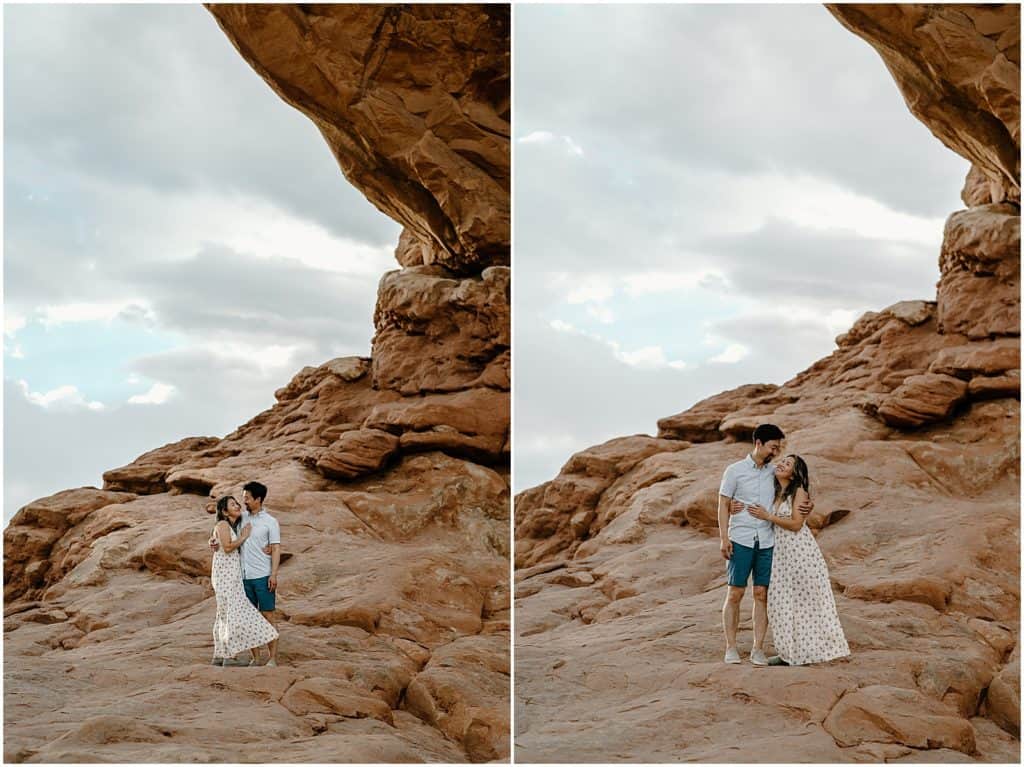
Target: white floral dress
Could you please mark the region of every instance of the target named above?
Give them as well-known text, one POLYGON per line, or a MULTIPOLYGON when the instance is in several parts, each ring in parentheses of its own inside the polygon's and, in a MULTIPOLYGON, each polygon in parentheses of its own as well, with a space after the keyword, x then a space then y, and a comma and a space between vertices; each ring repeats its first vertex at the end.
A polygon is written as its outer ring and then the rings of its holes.
MULTIPOLYGON (((837 612, 826 563, 815 538, 805 524, 796 533, 776 525, 770 586, 768 590, 768 617, 776 651, 781 658, 792 666, 823 662, 850 655, 850 651, 837 612)), ((792 517, 791 501, 787 498, 772 511, 775 516, 786 518, 792 517)))
MULTIPOLYGON (((231 658, 241 651, 265 645, 279 636, 278 632, 249 601, 245 594, 242 579, 240 549, 227 553, 218 548, 214 553, 211 579, 216 598, 217 607, 213 633, 215 658, 231 658)), ((237 535, 231 529, 231 541, 237 540, 237 535)))

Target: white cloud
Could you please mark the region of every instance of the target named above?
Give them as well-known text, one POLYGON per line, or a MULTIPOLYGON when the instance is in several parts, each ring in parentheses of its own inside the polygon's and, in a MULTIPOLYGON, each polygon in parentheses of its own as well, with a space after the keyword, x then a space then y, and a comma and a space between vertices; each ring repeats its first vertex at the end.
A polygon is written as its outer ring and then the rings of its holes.
POLYGON ((612 297, 614 293, 614 288, 610 279, 601 275, 592 275, 579 280, 577 284, 565 297, 566 302, 570 304, 579 304, 591 302, 602 302, 612 297))
POLYGON ((165 404, 175 392, 175 388, 168 384, 157 382, 144 394, 131 396, 128 400, 128 404, 165 404))
POLYGON ((563 136, 562 138, 570 154, 577 156, 584 156, 584 149, 570 136, 563 136))
POLYGON ((287 345, 275 344, 260 346, 236 342, 229 343, 221 342, 196 344, 191 347, 192 351, 208 353, 214 357, 224 360, 236 360, 243 361, 256 367, 261 374, 265 374, 290 367, 293 363, 295 356, 303 347, 296 345, 287 345))
POLYGON ((566 135, 557 135, 549 131, 543 130, 536 130, 518 139, 516 143, 527 144, 551 144, 560 141, 564 146, 568 154, 579 157, 584 156, 584 150, 582 146, 570 136, 566 135))
POLYGON ((46 410, 66 410, 86 409, 96 411, 105 410, 105 405, 101 402, 87 400, 75 385, 64 385, 43 393, 32 392, 26 380, 19 380, 18 384, 23 394, 28 401, 46 410))
POLYGON ((145 303, 140 299, 129 299, 116 301, 98 302, 80 302, 42 306, 37 311, 39 321, 47 328, 78 322, 103 321, 110 321, 124 311, 134 307, 144 307, 145 303))
POLYGON ((938 247, 941 243, 944 222, 942 218, 932 218, 899 212, 872 197, 849 190, 838 182, 805 174, 773 172, 728 177, 728 184, 732 187, 731 200, 727 212, 735 227, 750 231, 764 225, 771 218, 785 220, 804 228, 821 231, 836 230, 856 232, 860 237, 938 247))
POLYGON ((742 344, 734 343, 727 346, 725 350, 709 359, 710 362, 719 363, 736 363, 746 358, 750 353, 750 349, 742 344))
POLYGON ((555 134, 548 131, 538 130, 539 131, 534 131, 525 136, 519 138, 518 143, 528 144, 531 143, 547 143, 556 139, 555 134))
POLYGON ((636 367, 658 367, 668 364, 664 351, 660 346, 653 345, 651 346, 643 347, 632 352, 618 352, 617 357, 627 364, 636 367))
POLYGON ((587 314, 602 324, 610 324, 614 322, 615 316, 612 310, 602 304, 592 304, 587 307, 587 314))
MULTIPOLYGON (((723 279, 722 275, 714 271, 690 269, 682 272, 652 271, 624 275, 623 279, 625 284, 624 293, 633 298, 645 295, 679 291, 693 288, 711 279, 723 279)), ((684 262, 688 258, 684 255, 680 255, 680 262, 684 262)))

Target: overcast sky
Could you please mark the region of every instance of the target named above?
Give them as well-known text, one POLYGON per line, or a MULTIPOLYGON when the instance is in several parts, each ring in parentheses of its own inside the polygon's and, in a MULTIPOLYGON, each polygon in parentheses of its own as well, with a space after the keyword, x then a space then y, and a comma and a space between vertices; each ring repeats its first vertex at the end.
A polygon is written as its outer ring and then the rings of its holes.
POLYGON ((656 419, 684 410, 704 397, 749 382, 784 382, 834 349, 834 339, 863 312, 906 299, 934 299, 943 221, 955 209, 969 164, 942 145, 911 115, 877 52, 839 25, 822 6, 519 6, 515 7, 514 74, 515 484, 518 491, 552 478, 573 452, 616 436, 656 432, 656 419))
POLYGON ((128 463, 142 452, 192 434, 222 436, 275 402, 272 393, 301 368, 337 356, 369 353, 377 281, 384 271, 398 267, 392 256, 400 227, 377 210, 344 179, 324 141, 308 119, 281 101, 236 52, 209 13, 199 5, 33 6, 4 7, 4 489, 5 523, 22 504, 65 488, 101 484, 101 472, 128 463))

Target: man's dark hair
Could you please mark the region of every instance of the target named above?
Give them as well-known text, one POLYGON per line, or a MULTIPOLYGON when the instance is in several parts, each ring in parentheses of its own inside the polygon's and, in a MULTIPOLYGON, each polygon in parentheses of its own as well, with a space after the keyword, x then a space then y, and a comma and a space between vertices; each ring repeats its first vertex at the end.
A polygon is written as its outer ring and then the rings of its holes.
POLYGON ((261 505, 265 501, 267 494, 267 487, 261 483, 254 481, 252 481, 245 484, 243 488, 243 492, 248 491, 252 497, 260 501, 261 505))
POLYGON ((227 516, 228 503, 233 500, 238 503, 232 496, 223 496, 217 501, 216 508, 216 517, 217 521, 226 521, 233 530, 237 532, 241 519, 240 515, 233 523, 227 516))
POLYGON ((773 440, 781 440, 786 437, 779 427, 773 424, 762 424, 757 426, 753 433, 753 442, 759 441, 763 444, 773 440))

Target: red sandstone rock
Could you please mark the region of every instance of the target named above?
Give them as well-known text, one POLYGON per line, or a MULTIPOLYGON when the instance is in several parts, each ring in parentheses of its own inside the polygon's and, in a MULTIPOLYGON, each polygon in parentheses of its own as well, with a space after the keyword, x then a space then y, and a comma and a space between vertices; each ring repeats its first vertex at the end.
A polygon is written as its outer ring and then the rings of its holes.
POLYGON ((507 700, 510 690, 510 669, 507 661, 501 662, 501 638, 496 636, 477 636, 457 640, 435 655, 409 685, 407 693, 410 710, 437 726, 455 740, 466 744, 467 752, 474 761, 490 761, 508 752, 508 743, 510 718, 508 706, 494 703, 507 700), (467 691, 465 675, 455 670, 467 667, 477 669, 467 691))
POLYGON ((987 377, 974 377, 968 384, 968 394, 971 399, 978 400, 1006 397, 1020 397, 1020 370, 1011 370, 1004 375, 987 377))
POLYGON ((1014 649, 1011 659, 1007 664, 992 681, 989 687, 986 702, 986 706, 989 717, 1005 730, 1018 737, 1020 733, 1020 649, 1018 644, 1014 649))
POLYGON ((452 394, 439 394, 402 400, 374 407, 366 417, 363 428, 384 430, 401 433, 400 444, 404 452, 441 449, 456 453, 500 458, 505 441, 509 416, 509 393, 483 388, 478 388, 452 394))
POLYGON ((374 341, 374 382, 377 387, 399 390, 403 394, 453 391, 483 384, 510 388, 506 370, 503 380, 480 380, 490 365, 510 349, 509 292, 510 270, 502 266, 485 269, 480 276, 460 279, 440 267, 414 267, 387 273, 381 280, 375 317, 377 331, 374 341))
POLYGON ((103 476, 105 490, 129 492, 140 494, 158 493, 167 491, 166 478, 169 470, 187 458, 210 455, 210 449, 215 447, 221 440, 211 437, 187 438, 146 453, 127 466, 105 472, 103 476))
POLYGON ((947 418, 955 406, 965 398, 967 391, 967 384, 961 380, 948 375, 936 373, 909 376, 878 408, 878 415, 886 423, 893 426, 913 427, 947 418))
POLYGON ((344 432, 317 461, 317 469, 327 478, 352 478, 379 470, 398 448, 398 438, 389 433, 373 429, 361 429, 344 432))
POLYGON ((982 206, 951 214, 946 224, 940 263, 941 277, 938 288, 938 315, 940 332, 964 334, 973 339, 1004 335, 1020 336, 1020 219, 1019 208, 1012 204, 982 206))
POLYGON ((737 401, 747 402, 751 400, 773 394, 777 388, 773 385, 755 384, 746 386, 717 395, 699 402, 687 411, 658 421, 658 438, 686 440, 693 442, 707 442, 724 438, 719 428, 724 416, 733 410, 737 401))
POLYGON ((991 343, 975 343, 941 350, 929 367, 930 372, 954 376, 969 380, 976 376, 991 376, 1005 373, 1020 367, 1020 339, 1001 339, 991 343))
POLYGON ((847 747, 867 742, 898 743, 921 749, 950 748, 966 754, 973 754, 976 748, 974 731, 969 723, 942 705, 921 694, 899 688, 875 685, 846 694, 832 710, 823 725, 840 746, 847 747))

